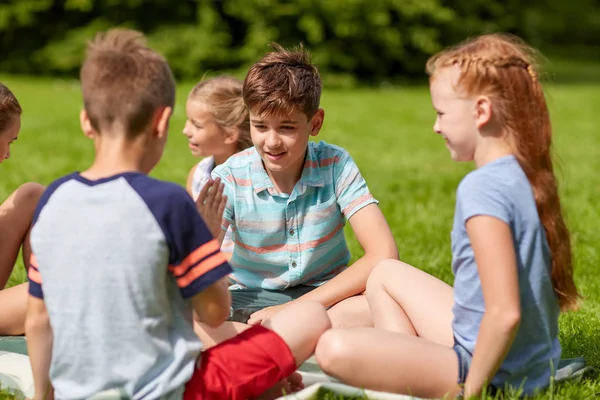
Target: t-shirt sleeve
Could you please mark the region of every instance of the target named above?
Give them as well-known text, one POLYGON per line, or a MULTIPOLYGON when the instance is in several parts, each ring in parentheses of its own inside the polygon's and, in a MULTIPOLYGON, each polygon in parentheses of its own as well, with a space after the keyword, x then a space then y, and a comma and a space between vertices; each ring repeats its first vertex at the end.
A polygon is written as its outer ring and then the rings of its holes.
POLYGON ((510 225, 512 216, 511 206, 501 188, 497 185, 495 180, 488 179, 485 174, 477 174, 471 173, 465 177, 459 185, 457 192, 457 200, 463 219, 462 223, 465 224, 472 217, 481 215, 490 216, 501 220, 510 225))
POLYGON ((221 229, 226 232, 231 225, 235 226, 234 202, 235 198, 235 193, 234 188, 233 177, 229 171, 218 166, 212 172, 212 179, 220 178, 224 185, 223 195, 227 196, 227 200, 222 219, 221 225, 221 229))
POLYGON ((344 216, 348 219, 355 213, 366 206, 372 203, 378 204, 377 200, 373 197, 368 188, 366 182, 362 176, 357 165, 351 157, 348 152, 344 151, 338 156, 339 158, 334 165, 334 176, 335 192, 337 201, 344 216))
POLYGON ((29 294, 34 297, 41 299, 43 299, 42 283, 42 279, 39 270, 37 260, 33 252, 30 257, 28 272, 29 286, 28 285, 29 294))
POLYGON ((233 271, 227 261, 225 254, 220 251, 220 245, 213 237, 198 212, 192 199, 182 190, 176 199, 172 199, 168 214, 164 224, 166 231, 170 251, 169 264, 169 270, 175 278, 184 298, 190 298, 233 271))
MULTIPOLYGON (((35 255, 35 240, 33 239, 33 235, 30 235, 31 253, 28 266, 27 275, 29 283, 28 286, 28 291, 30 295, 40 299, 44 299, 42 287, 42 277, 39 268, 39 264, 35 255)), ((52 195, 59 186, 70 179, 72 175, 70 175, 57 180, 48 186, 42 195, 35 209, 32 221, 32 230, 34 230, 40 214, 52 195)))

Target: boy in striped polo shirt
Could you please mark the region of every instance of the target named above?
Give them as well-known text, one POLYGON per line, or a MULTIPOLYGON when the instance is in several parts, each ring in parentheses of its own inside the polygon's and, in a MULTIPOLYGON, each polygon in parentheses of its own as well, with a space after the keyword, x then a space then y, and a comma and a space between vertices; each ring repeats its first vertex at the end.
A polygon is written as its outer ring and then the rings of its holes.
POLYGON ((250 113, 251 133, 254 147, 233 156, 213 171, 213 197, 206 200, 215 204, 214 210, 217 215, 221 186, 227 201, 221 224, 212 222, 211 229, 218 238, 231 226, 235 245, 230 263, 234 269, 230 277, 235 321, 249 315, 248 323, 254 325, 266 320, 275 311, 298 299, 309 299, 327 306, 334 327, 371 325, 370 312, 363 292, 372 267, 379 260, 398 257, 395 242, 385 219, 352 158, 345 149, 323 142, 309 142, 309 138, 318 134, 324 122, 324 110, 319 107, 322 85, 318 70, 311 64, 309 53, 302 47, 288 51, 274 44, 275 51, 268 53, 250 69, 244 81, 243 96, 250 113), (366 254, 349 267, 350 255, 342 229, 347 219, 366 254), (238 314, 239 308, 247 312, 238 314))

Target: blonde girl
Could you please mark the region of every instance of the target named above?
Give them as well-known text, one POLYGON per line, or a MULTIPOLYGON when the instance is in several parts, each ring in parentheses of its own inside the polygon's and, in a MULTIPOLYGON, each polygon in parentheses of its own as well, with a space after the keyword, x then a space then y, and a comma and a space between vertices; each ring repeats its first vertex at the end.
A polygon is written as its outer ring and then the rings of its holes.
MULTIPOLYGON (((200 211, 205 219, 214 216, 202 209, 205 202, 210 196, 220 196, 219 183, 212 180, 211 173, 214 168, 224 162, 233 154, 252 146, 252 142, 250 138, 248 113, 242 97, 242 81, 226 76, 221 76, 199 82, 190 92, 186 105, 186 111, 187 119, 183 133, 188 138, 190 150, 195 157, 205 157, 189 171, 187 182, 187 190, 197 202, 200 211), (215 190, 209 190, 214 184, 215 190)), ((227 230, 221 249, 230 255, 233 250, 233 242, 231 236, 231 230, 227 230)), ((224 209, 226 199, 223 196, 221 204, 224 209)))

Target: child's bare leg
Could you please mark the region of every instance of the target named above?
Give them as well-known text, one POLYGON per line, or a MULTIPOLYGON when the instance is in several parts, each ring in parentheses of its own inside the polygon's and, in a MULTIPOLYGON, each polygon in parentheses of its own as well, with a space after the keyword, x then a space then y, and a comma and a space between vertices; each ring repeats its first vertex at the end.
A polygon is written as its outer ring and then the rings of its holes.
POLYGON ((0 313, 0 335, 22 335, 25 331, 25 322, 28 291, 28 283, 23 283, 23 284, 0 291, 0 309, 2 310, 0 313))
MULTIPOLYGON (((263 322, 263 326, 277 333, 284 341, 290 349, 294 358, 297 368, 313 354, 319 337, 332 326, 324 307, 316 302, 300 301, 291 303, 282 310, 276 313, 269 319, 263 322)), ((233 337, 251 326, 235 322, 226 322, 216 328, 211 328, 204 324, 195 321, 195 331, 203 343, 205 349, 233 337)), ((301 375, 295 372, 291 375, 286 377, 261 395, 260 400, 276 399, 282 396, 282 392, 288 393, 297 391, 303 388, 301 375)))
POLYGON ((34 211, 40 197, 44 190, 44 186, 34 183, 26 183, 18 188, 5 202, 0 205, 0 288, 4 288, 10 276, 20 250, 23 245, 23 256, 25 264, 27 267, 30 250, 28 240, 28 234, 31 224, 34 211))
MULTIPOLYGON (((305 301, 300 301, 292 303, 284 309, 278 312, 262 324, 276 333, 283 339, 290 349, 298 367, 313 354, 317 343, 322 334, 331 327, 331 323, 324 307, 320 303, 305 301)), ((262 394, 258 399, 263 400, 275 399, 281 397, 283 393, 295 392, 303 388, 302 378, 299 373, 295 372, 262 394)))
MULTIPOLYGON (((276 313, 262 324, 277 333, 286 343, 291 350, 298 366, 302 364, 314 351, 318 338, 323 332, 332 326, 324 307, 316 302, 300 301, 290 304, 282 310, 276 313)), ((228 321, 216 328, 212 328, 200 322, 195 321, 194 326, 195 331, 206 349, 233 337, 247 329, 250 325, 228 321)))
POLYGON ((366 296, 361 294, 346 299, 332 306, 327 312, 331 321, 333 328, 373 327, 373 321, 370 308, 366 296))
POLYGON ((299 366, 313 354, 317 343, 321 335, 327 330, 331 328, 331 322, 324 307, 320 303, 305 301, 299 301, 296 303, 293 302, 264 322, 263 325, 276 333, 283 339, 290 349, 294 357, 297 366, 299 366))
POLYGON ((358 328, 349 330, 339 329, 330 330, 322 335, 316 349, 316 358, 324 372, 348 384, 358 387, 395 393, 400 393, 429 398, 438 398, 447 395, 454 397, 460 390, 458 383, 458 359, 453 349, 418 337, 370 328, 358 328))
POLYGON ((197 335, 200 339, 203 345, 203 351, 215 345, 233 337, 247 329, 251 326, 242 323, 226 321, 217 328, 213 328, 201 322, 194 321, 194 329, 197 335))
POLYGON ((452 287, 432 276, 405 263, 395 260, 387 260, 378 264, 370 275, 367 285, 367 296, 372 313, 375 327, 381 329, 420 337, 449 347, 453 345, 453 334, 451 329, 453 297, 452 287))

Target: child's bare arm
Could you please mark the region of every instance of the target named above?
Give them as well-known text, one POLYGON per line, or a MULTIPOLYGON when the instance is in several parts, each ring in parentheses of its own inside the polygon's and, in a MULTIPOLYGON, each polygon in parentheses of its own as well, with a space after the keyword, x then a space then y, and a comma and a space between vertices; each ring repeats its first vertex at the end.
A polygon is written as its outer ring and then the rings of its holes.
POLYGON ((351 226, 359 242, 366 253, 352 265, 326 283, 301 297, 300 299, 316 301, 327 307, 331 306, 351 296, 362 293, 366 288, 366 282, 371 271, 377 262, 386 259, 398 259, 398 251, 393 236, 385 218, 379 207, 375 204, 369 204, 354 214, 349 220, 351 226))
POLYGON ((203 322, 212 327, 216 327, 222 324, 229 317, 231 302, 231 295, 228 289, 229 283, 227 277, 224 277, 199 293, 192 297, 192 305, 199 322, 203 322))
POLYGON ((503 221, 494 217, 481 215, 470 218, 466 223, 466 228, 473 250, 481 283, 485 306, 485 312, 482 319, 473 356, 472 364, 465 383, 465 398, 479 394, 485 382, 489 384, 508 352, 517 332, 521 316, 517 264, 512 234, 509 226, 503 221))
POLYGON ((53 337, 53 333, 50 325, 49 318, 44 300, 29 295, 27 308, 26 331, 28 353, 30 358, 34 381, 35 399, 42 399, 47 400, 53 398, 53 389, 50 384, 49 373, 52 354, 53 337))

